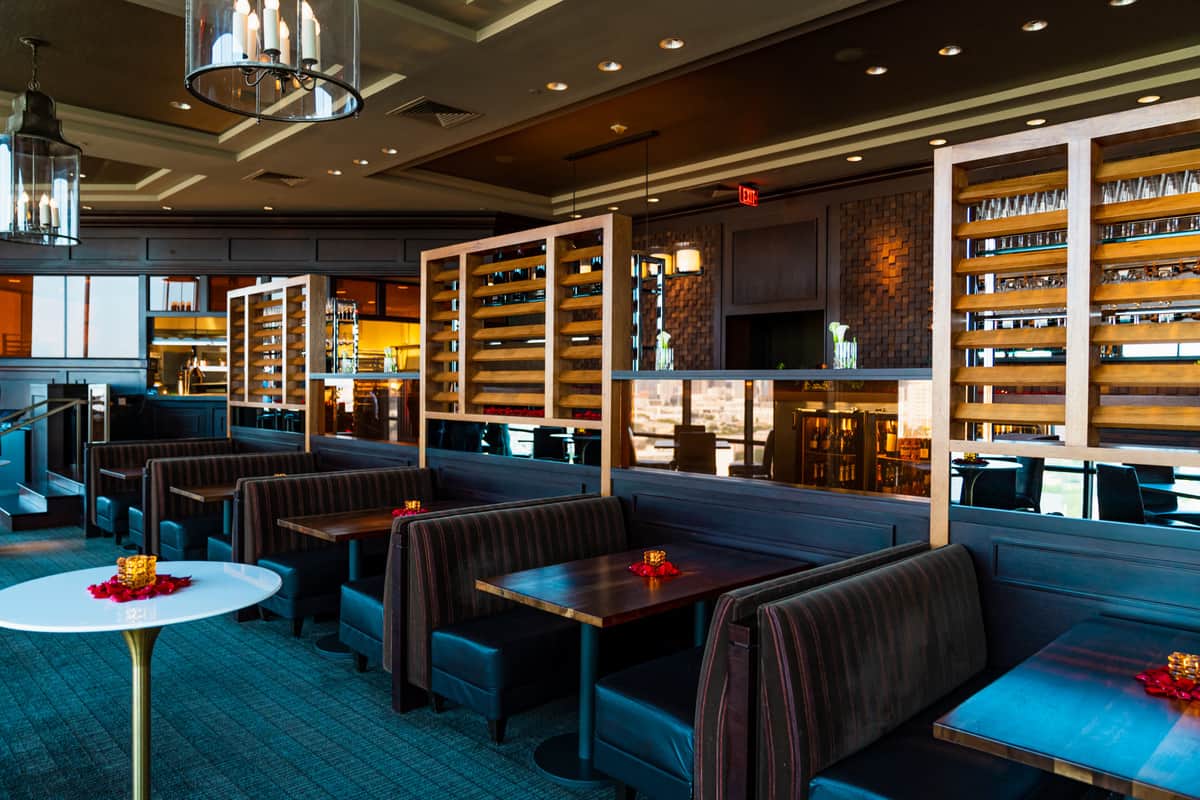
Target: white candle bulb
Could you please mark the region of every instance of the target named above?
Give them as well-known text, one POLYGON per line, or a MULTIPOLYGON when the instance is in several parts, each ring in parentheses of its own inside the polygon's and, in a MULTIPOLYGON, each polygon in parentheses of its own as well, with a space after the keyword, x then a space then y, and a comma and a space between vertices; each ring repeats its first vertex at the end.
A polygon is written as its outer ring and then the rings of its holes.
POLYGON ((247 19, 247 58, 250 60, 258 60, 258 38, 260 27, 260 22, 257 13, 251 12, 247 19))
POLYGON ((247 43, 247 23, 250 12, 250 8, 247 0, 236 0, 232 20, 233 51, 232 55, 234 60, 241 60, 247 57, 249 51, 247 43))
POLYGON ((281 63, 291 64, 290 49, 291 44, 290 39, 290 30, 285 21, 280 21, 279 26, 279 39, 280 59, 281 63))
POLYGON ((279 0, 265 0, 263 18, 263 49, 269 51, 280 51, 280 43, 279 0))
POLYGON ((30 200, 28 192, 22 192, 18 202, 18 222, 21 228, 28 227, 29 218, 28 220, 29 211, 28 207, 30 200))
POLYGON ((55 229, 59 228, 59 210, 57 202, 51 199, 49 205, 50 206, 51 222, 51 227, 55 229))
POLYGON ((313 68, 319 67, 321 60, 321 41, 320 37, 321 31, 321 27, 319 21, 314 16, 315 45, 315 49, 313 57, 314 61, 313 68))
POLYGON ((317 58, 317 21, 308 2, 303 2, 301 7, 302 11, 301 34, 301 61, 315 62, 317 58))
POLYGON ((49 199, 48 195, 43 193, 39 199, 38 208, 38 224, 41 226, 49 226, 51 222, 49 199))

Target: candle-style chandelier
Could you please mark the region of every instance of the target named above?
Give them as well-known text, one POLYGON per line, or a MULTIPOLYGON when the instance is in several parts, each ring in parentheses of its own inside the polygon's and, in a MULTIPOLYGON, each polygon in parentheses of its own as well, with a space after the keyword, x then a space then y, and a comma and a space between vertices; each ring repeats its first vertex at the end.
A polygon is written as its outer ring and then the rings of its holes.
POLYGON ((47 246, 68 246, 78 244, 79 204, 79 179, 82 150, 64 139, 52 98, 41 92, 38 77, 37 48, 47 43, 31 37, 23 37, 19 40, 32 50, 32 73, 27 90, 12 100, 13 112, 0 139, 0 240, 47 246))
POLYGON ((360 76, 358 0, 186 0, 186 87, 193 95, 208 104, 246 116, 284 122, 310 122, 334 120, 357 114, 364 104, 359 89, 360 76))

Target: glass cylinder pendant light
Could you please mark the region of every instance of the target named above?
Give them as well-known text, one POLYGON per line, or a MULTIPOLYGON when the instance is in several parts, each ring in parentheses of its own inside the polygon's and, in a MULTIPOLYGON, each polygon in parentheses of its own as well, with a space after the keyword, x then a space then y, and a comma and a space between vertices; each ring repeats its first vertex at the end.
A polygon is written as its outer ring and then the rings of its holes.
POLYGON ((186 0, 186 54, 185 85, 190 92, 205 103, 242 115, 281 122, 311 122, 341 119, 361 111, 358 0, 186 0))
POLYGON ((0 139, 0 240, 47 246, 68 246, 78 244, 79 204, 79 175, 82 154, 80 148, 63 139, 60 122, 55 115, 54 101, 40 90, 37 69, 37 48, 46 43, 24 36, 20 41, 33 50, 32 76, 26 91, 12 100, 13 112, 0 139))

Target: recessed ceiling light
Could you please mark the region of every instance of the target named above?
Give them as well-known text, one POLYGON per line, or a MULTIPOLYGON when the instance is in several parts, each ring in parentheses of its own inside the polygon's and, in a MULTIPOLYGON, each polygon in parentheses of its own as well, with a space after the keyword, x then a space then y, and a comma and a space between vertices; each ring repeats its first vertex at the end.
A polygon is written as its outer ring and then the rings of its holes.
POLYGON ((951 44, 942 47, 938 50, 938 54, 944 56, 955 56, 960 54, 963 52, 963 48, 958 45, 951 44))
POLYGON ((1162 98, 1158 95, 1145 95, 1136 99, 1139 104, 1149 104, 1154 103, 1160 100, 1162 98))
POLYGON ((8 277, 7 282, 11 284, 17 284, 21 283, 21 280, 17 278, 9 278, 8 277))
POLYGON ((264 205, 263 208, 264 211, 273 211, 275 207, 268 205, 264 205))
POLYGON ((939 147, 947 144, 947 140, 943 138, 936 138, 929 140, 929 144, 935 147, 939 147))
POLYGON ((394 155, 398 153, 397 149, 393 147, 383 147, 380 151, 386 155, 394 155))
POLYGON ((620 207, 617 205, 611 205, 607 207, 607 210, 613 212, 618 211, 620 207))
POLYGON ((580 219, 584 216, 583 215, 579 213, 572 213, 570 216, 571 219, 580 219))
POLYGON ((88 176, 86 174, 81 172, 79 175, 79 179, 84 179, 88 176))
POLYGON ((888 72, 887 66, 877 65, 875 66, 870 66, 865 70, 866 74, 873 76, 880 76, 888 72))
POLYGON ((647 198, 647 203, 656 203, 660 202, 660 198, 656 197, 651 197, 647 198))
POLYGON ((1123 7, 1132 5, 1138 0, 1109 0, 1109 5, 1115 7, 1123 7))
POLYGON ((327 174, 334 176, 340 176, 344 173, 339 169, 328 169, 327 174))
POLYGON ((618 122, 611 125, 609 129, 615 134, 619 135, 623 134, 628 130, 628 126, 625 125, 618 122))
POLYGON ((358 166, 366 166, 370 163, 367 159, 357 158, 353 159, 352 163, 358 166))
POLYGON ((668 50, 675 50, 683 48, 685 46, 685 42, 682 38, 676 37, 667 37, 662 39, 661 39, 658 45, 661 49, 668 50))
POLYGON ((89 210, 87 211, 93 210, 92 206, 88 205, 81 205, 82 210, 89 210))
POLYGON ((1026 121, 1026 125, 1033 127, 1044 125, 1048 121, 1043 118, 1033 118, 1026 121))
POLYGON ((596 68, 603 72, 615 72, 620 71, 623 67, 622 63, 612 60, 606 60, 599 63, 596 68))
POLYGON ((170 101, 169 105, 174 108, 178 110, 186 111, 191 109, 192 107, 189 103, 181 101, 170 101))
POLYGON ((1021 30, 1028 32, 1035 32, 1043 30, 1048 27, 1048 21, 1041 19, 1034 19, 1026 22, 1021 26, 1021 30))
POLYGON ((852 155, 847 157, 846 156, 846 161, 854 163, 860 162, 864 159, 862 155, 852 155))
POLYGON ((173 210, 173 206, 167 205, 162 205, 161 208, 162 210, 169 211, 173 210))
POLYGON ((557 81, 553 81, 546 84, 546 88, 551 91, 560 92, 565 91, 570 87, 565 82, 557 81))

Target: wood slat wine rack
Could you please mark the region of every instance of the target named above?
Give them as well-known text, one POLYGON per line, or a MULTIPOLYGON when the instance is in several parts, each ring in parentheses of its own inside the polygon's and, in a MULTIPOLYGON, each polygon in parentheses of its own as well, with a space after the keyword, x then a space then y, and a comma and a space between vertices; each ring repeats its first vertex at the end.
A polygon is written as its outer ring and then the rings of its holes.
POLYGON ((228 293, 227 337, 229 352, 227 362, 230 366, 228 397, 228 406, 301 411, 309 411, 309 395, 308 372, 323 372, 324 358, 325 279, 321 276, 306 275, 232 290, 228 293))
POLYGON ((935 156, 934 251, 934 436, 932 537, 935 543, 945 542, 949 501, 949 458, 954 452, 979 451, 1081 460, 1200 466, 1200 453, 1161 446, 1151 432, 1193 430, 1200 426, 1200 365, 1185 362, 1139 363, 1121 349, 1130 345, 1200 343, 1200 176, 1186 173, 1200 168, 1200 97, 941 149, 935 156), (992 427, 1013 424, 1059 434, 1058 442, 992 441, 992 427), (1112 445, 1112 429, 1120 429, 1121 441, 1139 444, 1136 455, 1112 445))
MULTIPOLYGON (((631 223, 627 216, 604 215, 428 251, 422 254, 422 408, 425 419, 562 426, 606 431, 613 403, 609 389, 612 371, 629 368, 631 223)), ((423 420, 421 453, 424 459, 426 424, 423 420)), ((603 460, 607 461, 611 448, 605 445, 603 460)))

